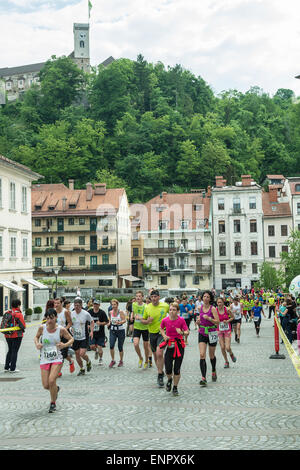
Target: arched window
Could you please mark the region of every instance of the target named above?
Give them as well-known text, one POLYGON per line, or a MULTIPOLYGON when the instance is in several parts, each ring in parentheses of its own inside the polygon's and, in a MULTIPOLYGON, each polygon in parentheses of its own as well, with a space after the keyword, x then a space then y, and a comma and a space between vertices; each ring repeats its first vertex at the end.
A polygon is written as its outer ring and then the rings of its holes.
POLYGON ((83 42, 81 39, 80 44, 80 48, 84 48, 85 46, 84 40, 83 42))

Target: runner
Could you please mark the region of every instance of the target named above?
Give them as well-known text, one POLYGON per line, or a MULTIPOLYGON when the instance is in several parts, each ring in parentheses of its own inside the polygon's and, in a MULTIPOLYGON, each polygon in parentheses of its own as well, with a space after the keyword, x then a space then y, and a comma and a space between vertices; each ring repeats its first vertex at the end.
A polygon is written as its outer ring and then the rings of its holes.
POLYGON ((147 324, 149 329, 150 337, 149 336, 151 349, 153 353, 158 373, 157 383, 160 388, 164 387, 164 381, 163 379, 164 375, 163 371, 164 365, 164 361, 163 350, 159 348, 159 344, 163 341, 163 337, 160 333, 160 326, 162 319, 166 316, 169 311, 169 305, 165 303, 160 303, 160 296, 159 291, 152 289, 150 296, 152 302, 145 307, 143 318, 138 317, 141 321, 142 324, 147 324))
POLYGON ((254 307, 252 307, 251 314, 251 319, 253 319, 257 337, 259 337, 260 328, 261 320, 261 316, 262 312, 265 318, 265 315, 263 311, 263 307, 259 305, 259 300, 256 300, 255 303, 254 307))
POLYGON ((71 346, 74 340, 67 329, 57 324, 57 314, 56 310, 51 308, 45 313, 46 324, 39 326, 37 333, 34 339, 36 347, 40 352, 40 364, 42 384, 44 388, 50 392, 50 397, 51 401, 49 411, 50 414, 56 410, 56 402, 58 394, 60 388, 55 383, 62 365, 63 359, 61 350, 66 349, 71 346), (66 340, 66 342, 62 342, 62 338, 66 340))
POLYGON ((184 349, 186 344, 182 336, 188 337, 189 331, 187 325, 184 319, 179 316, 180 309, 178 303, 170 303, 169 316, 163 319, 160 326, 160 334, 163 336, 164 342, 160 344, 160 349, 166 347, 166 350, 164 358, 165 368, 168 381, 166 385, 166 390, 170 393, 172 386, 172 381, 174 381, 173 389, 172 392, 174 396, 178 396, 178 385, 180 378, 180 370, 184 355, 184 349))
POLYGON ((235 334, 235 341, 239 343, 240 343, 241 330, 242 312, 242 307, 239 301, 239 297, 235 297, 230 307, 230 310, 234 316, 234 321, 233 319, 232 324, 235 334))
POLYGON ((87 371, 89 372, 92 366, 91 362, 87 354, 88 342, 88 323, 90 323, 90 337, 93 338, 94 321, 90 314, 82 308, 82 298, 75 298, 74 303, 74 310, 71 314, 72 324, 72 333, 74 338, 74 342, 72 348, 75 352, 76 360, 80 368, 80 370, 77 376, 85 375, 85 371, 82 359, 86 360, 87 371))
POLYGON ((209 291, 205 291, 202 296, 203 304, 200 309, 200 315, 197 320, 197 323, 199 327, 199 332, 198 339, 200 355, 200 368, 202 376, 200 383, 203 387, 207 385, 206 374, 207 370, 206 357, 207 343, 209 346, 209 355, 212 368, 212 381, 214 382, 217 380, 215 351, 218 339, 218 335, 216 330, 219 323, 219 318, 215 307, 211 306, 214 300, 213 294, 209 291))
POLYGON ((95 360, 99 359, 99 366, 103 365, 103 349, 105 346, 105 325, 109 324, 108 318, 104 310, 100 309, 100 301, 94 298, 92 306, 88 311, 93 319, 94 320, 94 324, 93 337, 90 341, 90 346, 91 350, 95 351, 95 360))
POLYGON ((110 345, 111 363, 108 365, 111 369, 116 363, 114 359, 115 355, 115 351, 114 350, 116 341, 118 341, 118 347, 120 359, 119 362, 118 367, 122 367, 124 365, 123 360, 124 354, 123 347, 125 339, 125 329, 126 317, 124 311, 119 310, 119 301, 116 299, 112 299, 111 302, 112 308, 109 314, 109 323, 108 327, 110 328, 110 345))
MULTIPOLYGON (((182 302, 179 305, 180 311, 180 315, 185 321, 189 330, 191 320, 192 320, 193 309, 192 305, 188 302, 187 298, 182 298, 182 302)), ((186 338, 186 342, 187 340, 187 336, 186 338)))
POLYGON ((143 363, 143 359, 139 345, 141 336, 142 336, 143 340, 144 351, 145 357, 144 365, 144 369, 147 369, 148 365, 149 351, 150 347, 149 342, 149 335, 148 326, 141 323, 141 320, 136 319, 136 315, 142 318, 146 306, 143 299, 143 291, 137 291, 136 293, 135 302, 132 303, 132 321, 134 321, 133 341, 135 350, 139 358, 138 368, 142 368, 143 363))
MULTIPOLYGON (((67 329, 68 333, 69 332, 72 325, 71 314, 71 312, 67 309, 63 307, 63 303, 66 302, 61 298, 56 298, 54 301, 54 309, 56 310, 57 314, 57 324, 67 329)), ((69 363, 69 368, 71 374, 75 371, 75 367, 74 362, 68 352, 68 348, 63 348, 61 352, 63 357, 63 360, 67 359, 69 363)), ((63 338, 62 337, 62 342, 66 342, 67 341, 63 338)), ((62 374, 60 370, 59 375, 60 377, 62 374)), ((64 361, 63 362, 61 368, 62 369, 64 361)))
POLYGON ((233 353, 231 349, 231 322, 233 321, 234 317, 230 310, 224 304, 224 299, 220 297, 217 300, 217 311, 219 318, 220 322, 218 325, 218 336, 222 354, 224 358, 225 362, 224 368, 229 368, 229 362, 227 356, 227 351, 231 358, 232 362, 236 362, 236 358, 233 353))
POLYGON ((273 291, 268 299, 269 311, 269 315, 268 319, 271 319, 272 313, 272 311, 275 315, 275 302, 276 304, 274 293, 273 295, 273 291))

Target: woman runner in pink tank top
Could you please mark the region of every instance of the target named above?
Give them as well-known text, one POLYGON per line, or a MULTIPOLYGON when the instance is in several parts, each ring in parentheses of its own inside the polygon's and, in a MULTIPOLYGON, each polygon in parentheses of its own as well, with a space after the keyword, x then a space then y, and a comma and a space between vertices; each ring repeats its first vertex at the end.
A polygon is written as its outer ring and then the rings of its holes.
POLYGON ((218 326, 218 335, 221 351, 224 358, 225 362, 224 368, 229 368, 229 363, 227 353, 228 352, 233 362, 236 362, 236 359, 231 349, 231 323, 234 319, 234 315, 231 313, 230 309, 225 307, 223 298, 219 297, 217 300, 217 311, 219 318, 220 322, 218 326))

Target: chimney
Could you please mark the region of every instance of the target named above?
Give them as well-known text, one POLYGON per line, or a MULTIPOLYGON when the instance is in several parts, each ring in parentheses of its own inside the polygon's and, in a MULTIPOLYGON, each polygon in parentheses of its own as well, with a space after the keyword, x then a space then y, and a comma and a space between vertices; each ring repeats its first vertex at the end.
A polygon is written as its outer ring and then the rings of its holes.
POLYGON ((71 190, 74 190, 74 179, 69 179, 68 181, 69 185, 69 189, 71 190))
POLYGON ((252 180, 251 175, 243 175, 241 176, 242 182, 242 186, 251 186, 251 182, 252 180))
POLYGON ((211 198, 211 186, 208 186, 207 189, 207 198, 211 198))
POLYGON ((269 199, 270 203, 277 203, 278 201, 278 197, 277 188, 273 188, 270 184, 269 187, 269 199))
POLYGON ((163 203, 166 203, 167 201, 167 192, 163 191, 162 193, 163 203))
POLYGON ((97 195, 105 195, 106 193, 106 183, 96 183, 95 185, 95 189, 94 194, 97 195))
POLYGON ((224 181, 223 176, 217 176, 215 177, 216 181, 216 187, 223 187, 223 183, 224 181))
POLYGON ((86 186, 86 201, 91 201, 93 196, 93 188, 91 183, 87 183, 86 186))

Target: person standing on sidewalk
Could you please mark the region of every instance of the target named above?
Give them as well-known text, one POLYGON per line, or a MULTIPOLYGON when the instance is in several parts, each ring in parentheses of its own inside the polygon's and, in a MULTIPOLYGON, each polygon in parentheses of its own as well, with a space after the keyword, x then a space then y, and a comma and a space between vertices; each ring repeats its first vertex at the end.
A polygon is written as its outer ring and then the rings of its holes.
POLYGON ((5 333, 5 336, 8 347, 8 351, 6 357, 4 369, 5 372, 17 373, 19 371, 16 367, 18 352, 20 348, 23 336, 23 332, 25 331, 26 325, 23 315, 20 308, 22 302, 18 299, 13 299, 11 305, 11 311, 7 312, 11 314, 12 318, 12 327, 18 327, 21 329, 14 331, 5 333))

